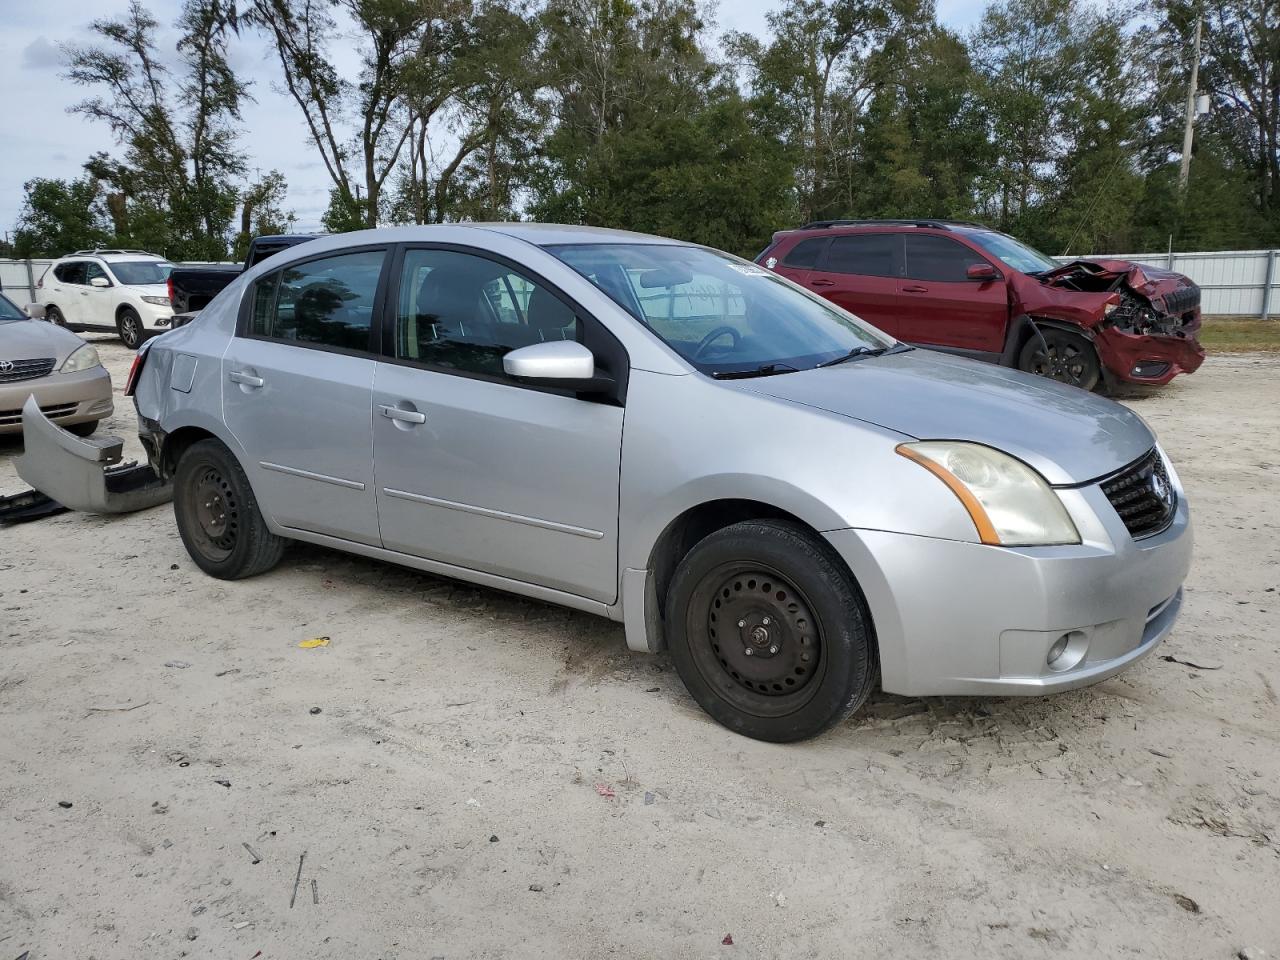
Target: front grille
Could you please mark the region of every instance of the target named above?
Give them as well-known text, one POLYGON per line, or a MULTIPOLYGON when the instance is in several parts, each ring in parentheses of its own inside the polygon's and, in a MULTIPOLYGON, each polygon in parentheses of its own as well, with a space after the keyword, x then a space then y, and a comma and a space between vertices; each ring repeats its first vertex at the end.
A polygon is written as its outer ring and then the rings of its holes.
MULTIPOLYGON (((79 406, 78 402, 71 402, 40 407, 41 412, 50 419, 54 419, 74 414, 79 406)), ((22 410, 0 410, 0 426, 11 426, 21 424, 22 416, 22 410)))
POLYGON ((1153 535, 1166 529, 1172 521, 1176 510, 1177 497, 1161 456, 1154 448, 1139 460, 1102 481, 1100 487, 1134 539, 1153 535))
POLYGON ((1194 310, 1200 306, 1201 298, 1201 289, 1194 283, 1188 281, 1187 285, 1179 288, 1165 295, 1165 307, 1168 314, 1176 316, 1181 316, 1194 310))
POLYGON ((7 383, 39 378, 47 376, 52 372, 55 362, 55 358, 32 359, 9 361, 0 360, 0 383, 7 383))

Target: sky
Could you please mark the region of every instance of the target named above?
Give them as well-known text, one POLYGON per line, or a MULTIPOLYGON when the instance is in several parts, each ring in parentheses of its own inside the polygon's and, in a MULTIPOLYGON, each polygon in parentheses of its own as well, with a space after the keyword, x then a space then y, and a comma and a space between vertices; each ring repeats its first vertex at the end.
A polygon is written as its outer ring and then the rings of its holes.
MULTIPOLYGON (((35 177, 70 179, 81 175, 83 162, 96 151, 121 152, 105 125, 66 111, 90 93, 63 78, 62 46, 91 44, 90 22, 96 17, 118 17, 124 13, 128 0, 39 0, 0 0, 0 189, 0 236, 12 233, 21 208, 24 182, 35 177)), ((250 170, 281 170, 290 186, 287 206, 298 215, 298 231, 316 230, 328 200, 330 180, 308 139, 299 108, 281 89, 278 61, 261 36, 246 30, 231 46, 232 66, 249 83, 254 102, 245 105, 241 146, 248 156, 250 170)), ((715 19, 719 29, 765 34, 765 13, 778 5, 770 0, 729 0, 721 2, 715 19)), ((155 40, 162 57, 172 58, 177 35, 171 25, 180 10, 182 0, 143 0, 152 15, 164 25, 155 40)), ((970 28, 984 5, 983 0, 938 0, 938 19, 957 30, 970 28)), ((355 39, 345 38, 333 48, 333 59, 340 72, 354 79, 360 64, 355 39)))

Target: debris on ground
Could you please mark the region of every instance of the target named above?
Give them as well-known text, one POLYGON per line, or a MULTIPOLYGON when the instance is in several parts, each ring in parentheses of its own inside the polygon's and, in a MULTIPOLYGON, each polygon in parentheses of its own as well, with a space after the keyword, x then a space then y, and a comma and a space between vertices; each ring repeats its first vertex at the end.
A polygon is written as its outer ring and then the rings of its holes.
POLYGON ((594 786, 595 791, 602 797, 608 799, 615 798, 616 795, 612 787, 604 783, 596 783, 594 786))
POLYGON ((310 881, 313 903, 313 905, 318 905, 318 882, 314 877, 310 881))
POLYGON ((734 945, 732 935, 727 933, 724 937, 721 942, 722 945, 734 945))
POLYGON ((1167 662, 1176 663, 1190 667, 1194 669, 1207 670, 1217 670, 1222 668, 1222 664, 1214 665, 1207 665, 1194 662, 1167 654, 1161 655, 1158 659, 1167 662))
POLYGON ((180 669, 184 669, 188 668, 192 665, 188 662, 179 660, 166 661, 165 666, 169 668, 180 669))
POLYGON ((252 863, 256 864, 260 863, 262 858, 260 856, 246 841, 242 845, 252 858, 252 863))
POLYGON ((213 781, 217 784, 226 788, 230 788, 232 783, 228 780, 222 779, 216 779, 213 781))
POLYGON ((59 801, 58 806, 64 809, 69 809, 73 807, 73 802, 69 801, 59 801))
POLYGON ((298 647, 302 649, 312 649, 326 647, 330 644, 330 636, 320 636, 303 640, 298 643, 298 647))
POLYGON ((312 706, 309 711, 311 715, 317 715, 322 712, 320 706, 312 706))
POLYGON ((543 885, 534 883, 529 885, 528 890, 532 892, 538 893, 543 892, 544 888, 543 885))
POLYGON ((654 793, 646 791, 643 798, 644 805, 651 805, 655 803, 655 797, 654 793))
POLYGON ((1183 909, 1191 913, 1200 913, 1201 909, 1198 903, 1193 899, 1181 894, 1173 894, 1174 902, 1183 909))
POLYGON ((306 854, 305 849, 300 856, 294 885, 289 905, 291 910, 294 906, 296 899, 298 888, 300 884, 304 861, 306 854))
POLYGON ((499 841, 498 835, 491 835, 489 839, 489 843, 495 843, 499 841))

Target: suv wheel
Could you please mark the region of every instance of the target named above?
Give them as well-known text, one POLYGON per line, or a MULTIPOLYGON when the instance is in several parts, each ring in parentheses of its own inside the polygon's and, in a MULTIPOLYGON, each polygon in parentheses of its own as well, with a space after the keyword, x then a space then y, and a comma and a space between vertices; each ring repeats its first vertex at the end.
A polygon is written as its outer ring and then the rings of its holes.
POLYGON ((216 438, 196 442, 183 453, 177 467, 174 483, 174 510, 179 533, 192 559, 206 573, 222 579, 240 579, 264 572, 276 565, 282 556, 285 540, 271 533, 266 525, 244 471, 230 450, 216 438))
POLYGON ((135 350, 139 348, 146 336, 141 319, 135 310, 130 307, 124 307, 120 312, 117 318, 117 328, 120 339, 126 347, 135 350))
POLYGON ((52 305, 48 305, 45 311, 45 319, 49 322, 58 326, 66 327, 66 323, 65 318, 58 307, 52 305))
POLYGON ((1097 386, 1101 372, 1097 354, 1092 344, 1084 337, 1052 327, 1039 328, 1039 335, 1033 334, 1020 353, 1019 368, 1023 371, 1073 385, 1091 391, 1097 386))
POLYGON ((666 597, 666 629, 673 662, 691 695, 715 720, 732 730, 763 741, 788 742, 815 736, 854 712, 869 696, 876 674, 875 645, 868 613, 860 592, 829 546, 795 524, 777 521, 749 521, 730 525, 699 542, 678 566, 666 597))

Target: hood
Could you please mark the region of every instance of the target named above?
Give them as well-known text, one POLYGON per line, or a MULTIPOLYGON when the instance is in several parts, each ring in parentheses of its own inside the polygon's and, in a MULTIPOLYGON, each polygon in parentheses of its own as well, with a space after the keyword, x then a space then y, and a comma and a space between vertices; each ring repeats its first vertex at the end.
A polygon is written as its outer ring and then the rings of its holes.
POLYGON ((75 350, 85 343, 81 338, 63 328, 45 321, 29 319, 0 323, 0 360, 37 359, 51 357, 56 358, 55 369, 75 350))
POLYGON ((983 443, 1024 460, 1054 485, 1078 484, 1106 475, 1138 459, 1154 445, 1156 438, 1140 417, 1120 404, 1070 386, 1009 369, 920 349, 849 362, 830 367, 740 381, 725 381, 726 385, 801 404, 880 426, 917 439, 956 439, 983 443))
POLYGON ((1200 289, 1185 275, 1155 266, 1123 260, 1102 259, 1094 260, 1085 259, 1072 262, 1041 276, 1040 281, 1049 286, 1088 290, 1092 292, 1116 290, 1125 285, 1141 296, 1153 302, 1157 308, 1163 308, 1166 296, 1182 291, 1169 305, 1169 312, 1179 312, 1188 298, 1193 297, 1198 306, 1200 289))

